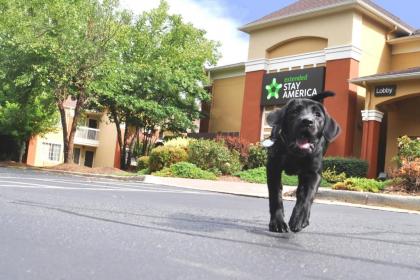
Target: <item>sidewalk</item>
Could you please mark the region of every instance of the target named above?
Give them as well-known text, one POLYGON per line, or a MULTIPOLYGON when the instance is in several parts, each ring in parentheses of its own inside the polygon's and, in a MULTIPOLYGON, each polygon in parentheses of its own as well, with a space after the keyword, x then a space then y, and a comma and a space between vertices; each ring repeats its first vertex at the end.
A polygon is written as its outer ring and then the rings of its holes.
MULTIPOLYGON (((316 202, 337 202, 355 204, 361 206, 384 207, 388 207, 413 211, 420 213, 420 197, 372 193, 335 190, 327 188, 320 188, 316 196, 316 202)), ((241 182, 221 181, 203 180, 167 177, 159 177, 147 175, 143 178, 145 183, 159 184, 185 188, 210 191, 231 194, 256 197, 264 198, 268 198, 268 192, 266 184, 260 184, 241 182)), ((294 198, 287 195, 294 191, 297 187, 284 186, 283 191, 285 200, 293 200, 294 198)))

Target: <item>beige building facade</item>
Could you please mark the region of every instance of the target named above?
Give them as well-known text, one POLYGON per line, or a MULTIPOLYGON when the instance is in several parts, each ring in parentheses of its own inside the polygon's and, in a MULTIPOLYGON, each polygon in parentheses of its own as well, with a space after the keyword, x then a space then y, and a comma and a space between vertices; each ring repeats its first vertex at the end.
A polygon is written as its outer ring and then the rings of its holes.
POLYGON ((336 96, 325 101, 326 110, 340 123, 342 133, 329 149, 327 155, 364 158, 369 162, 369 177, 376 177, 380 171, 388 171, 393 165, 392 158, 398 153, 397 138, 403 135, 415 137, 420 136, 420 101, 420 32, 371 1, 356 0, 352 1, 337 0, 333 1, 318 0, 310 1, 300 0, 282 9, 241 27, 240 30, 249 34, 249 49, 247 61, 231 65, 216 67, 208 70, 212 82, 211 86, 213 99, 210 107, 206 108, 209 116, 208 123, 200 132, 239 132, 240 136, 252 142, 257 142, 269 135, 271 129, 265 122, 265 115, 276 107, 280 107, 291 98, 309 97, 305 93, 318 89, 335 91, 336 96), (268 81, 281 84, 279 100, 266 100, 268 81), (301 83, 295 83, 297 90, 286 92, 286 80, 303 79, 301 83), (321 75, 311 76, 314 71, 309 69, 316 69, 321 75))

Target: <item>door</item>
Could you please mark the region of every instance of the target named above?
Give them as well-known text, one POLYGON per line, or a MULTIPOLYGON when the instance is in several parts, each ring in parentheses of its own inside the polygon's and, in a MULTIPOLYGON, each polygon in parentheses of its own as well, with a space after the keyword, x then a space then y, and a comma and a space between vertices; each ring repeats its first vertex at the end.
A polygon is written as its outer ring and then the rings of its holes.
POLYGON ((79 164, 80 156, 81 149, 79 148, 74 148, 73 153, 74 162, 75 164, 79 164))
POLYGON ((86 151, 85 154, 85 158, 84 165, 88 167, 92 167, 93 166, 93 162, 94 152, 92 151, 86 151))

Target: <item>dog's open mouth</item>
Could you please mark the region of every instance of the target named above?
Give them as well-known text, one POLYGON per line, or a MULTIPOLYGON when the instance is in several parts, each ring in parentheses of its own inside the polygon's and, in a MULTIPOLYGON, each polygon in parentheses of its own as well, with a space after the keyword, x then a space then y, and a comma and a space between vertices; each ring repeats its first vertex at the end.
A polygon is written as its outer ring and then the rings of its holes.
POLYGON ((296 145, 300 150, 304 151, 309 152, 313 151, 314 147, 314 144, 309 140, 311 139, 305 138, 300 138, 296 140, 296 145))

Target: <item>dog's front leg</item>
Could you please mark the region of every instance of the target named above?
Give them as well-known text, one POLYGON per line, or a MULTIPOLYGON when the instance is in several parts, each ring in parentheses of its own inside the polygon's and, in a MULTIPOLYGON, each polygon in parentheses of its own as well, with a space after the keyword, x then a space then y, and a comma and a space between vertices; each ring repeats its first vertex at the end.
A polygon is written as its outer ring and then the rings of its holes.
POLYGON ((277 158, 269 157, 267 163, 267 182, 269 194, 270 221, 269 226, 269 230, 273 232, 288 232, 289 230, 288 226, 284 218, 284 211, 282 195, 281 173, 280 160, 277 158))
POLYGON ((297 189, 296 196, 296 204, 293 210, 289 223, 290 229, 294 232, 299 232, 304 228, 309 225, 310 210, 321 180, 321 177, 318 173, 314 172, 301 175, 299 175, 299 185, 297 189))

